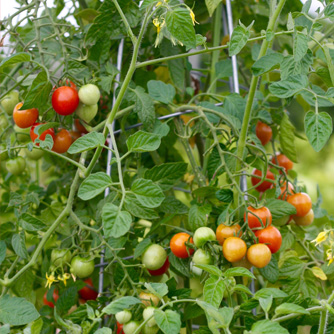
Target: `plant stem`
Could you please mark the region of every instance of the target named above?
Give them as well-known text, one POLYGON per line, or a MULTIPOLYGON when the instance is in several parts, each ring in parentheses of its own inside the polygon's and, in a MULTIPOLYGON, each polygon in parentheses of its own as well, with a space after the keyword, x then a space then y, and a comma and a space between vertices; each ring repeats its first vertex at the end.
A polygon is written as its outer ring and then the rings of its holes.
MULTIPOLYGON (((243 157, 246 144, 246 141, 253 103, 259 79, 259 77, 253 75, 251 81, 250 88, 246 104, 244 116, 241 130, 237 146, 237 158, 241 158, 236 160, 236 173, 240 172, 242 165, 240 160, 243 157)), ((276 22, 282 9, 284 5, 286 0, 281 0, 269 20, 267 30, 273 30, 276 22)), ((269 43, 265 38, 262 43, 258 58, 259 59, 265 55, 269 46, 269 43)), ((239 193, 235 188, 234 193, 234 206, 238 208, 239 198, 239 193)), ((240 176, 236 176, 236 180, 239 185, 240 182, 240 176)))

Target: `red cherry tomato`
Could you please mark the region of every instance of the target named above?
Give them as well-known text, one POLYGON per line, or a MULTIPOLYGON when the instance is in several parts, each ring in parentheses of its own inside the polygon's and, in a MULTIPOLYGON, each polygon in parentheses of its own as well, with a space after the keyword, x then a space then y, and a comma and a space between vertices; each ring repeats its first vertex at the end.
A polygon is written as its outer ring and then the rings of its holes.
POLYGON ((97 296, 98 298, 98 293, 95 289, 91 278, 89 278, 83 281, 86 283, 86 286, 84 287, 78 292, 80 297, 85 300, 96 300, 97 296))
POLYGON ((117 329, 116 333, 119 334, 124 334, 123 328, 123 324, 121 324, 117 322, 117 329))
POLYGON ((180 258, 188 258, 193 252, 194 254, 194 249, 190 248, 189 247, 187 251, 187 248, 185 244, 187 242, 193 243, 193 239, 191 238, 189 234, 182 232, 174 235, 170 241, 170 246, 172 253, 176 256, 180 258))
POLYGON ((52 96, 52 105, 55 111, 59 114, 64 116, 72 114, 75 111, 79 104, 79 98, 77 90, 72 87, 67 86, 63 86, 58 88, 54 91, 54 92, 52 96))
MULTIPOLYGON (((266 207, 265 206, 257 209, 250 206, 249 205, 247 216, 248 220, 248 224, 251 229, 257 229, 265 227, 271 225, 272 221, 272 216, 270 210, 266 207)), ((246 214, 245 212, 244 219, 246 222, 246 214)))
POLYGON ((272 136, 272 130, 270 126, 260 121, 259 120, 256 126, 256 135, 261 142, 263 146, 265 145, 271 140, 272 136))
POLYGON ((260 244, 255 244, 250 247, 249 248, 247 252, 247 258, 249 262, 257 268, 262 268, 269 264, 272 255, 270 249, 264 244, 258 243, 260 244))
POLYGON ((57 133, 54 140, 54 144, 52 150, 58 153, 63 153, 67 152, 68 148, 71 146, 72 142, 72 137, 70 133, 70 132, 65 129, 62 129, 61 131, 57 133))
MULTIPOLYGON (((263 181, 261 184, 261 179, 254 177, 252 177, 251 180, 252 185, 255 186, 258 184, 259 184, 255 189, 259 192, 264 192, 269 189, 273 187, 274 184, 269 181, 263 181)), ((275 180, 275 178, 274 174, 270 171, 268 170, 265 178, 268 179, 275 180)), ((255 169, 252 174, 257 176, 262 177, 262 171, 255 169)))
MULTIPOLYGON (((54 142, 55 138, 54 129, 52 128, 48 128, 50 129, 45 130, 39 137, 40 140, 44 141, 46 137, 47 134, 51 135, 54 142)), ((35 127, 36 127, 41 124, 46 124, 44 123, 36 123, 31 127, 30 132, 30 137, 33 142, 38 138, 38 136, 34 131, 35 127)), ((37 144, 35 145, 39 146, 39 144, 37 144)))
POLYGON ((259 242, 267 245, 272 253, 276 253, 280 248, 282 243, 282 237, 280 231, 275 227, 271 225, 261 230, 259 230, 255 232, 255 236, 258 238, 259 242))
MULTIPOLYGON (((43 297, 43 301, 44 305, 46 305, 52 308, 54 308, 54 306, 53 302, 47 300, 47 291, 46 291, 43 297)), ((58 291, 54 290, 52 298, 53 298, 54 302, 58 302, 57 301, 59 297, 58 291)))
POLYGON ((302 217, 306 215, 311 209, 312 207, 312 203, 311 199, 308 194, 304 193, 297 193, 288 197, 287 201, 295 207, 297 212, 296 215, 298 217, 302 217))
POLYGON ((22 101, 15 106, 13 113, 13 118, 16 125, 21 128, 28 128, 32 126, 36 121, 38 118, 39 114, 37 109, 36 108, 24 110, 19 109, 23 106, 23 105, 22 101))
POLYGON ((281 154, 277 154, 275 159, 275 156, 273 156, 272 160, 271 160, 273 164, 277 164, 281 167, 282 167, 287 171, 293 168, 293 162, 288 158, 285 155, 281 154), (277 162, 276 160, 277 158, 277 162))
POLYGON ((148 270, 151 275, 154 276, 159 276, 165 274, 169 268, 170 264, 169 262, 168 255, 165 261, 165 262, 162 267, 156 270, 148 270))

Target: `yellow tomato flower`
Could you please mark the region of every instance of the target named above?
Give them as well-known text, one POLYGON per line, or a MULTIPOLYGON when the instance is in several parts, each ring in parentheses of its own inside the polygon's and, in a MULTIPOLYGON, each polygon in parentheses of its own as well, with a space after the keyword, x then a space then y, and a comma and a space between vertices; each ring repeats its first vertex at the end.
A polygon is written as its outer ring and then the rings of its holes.
POLYGON ((58 282, 58 279, 57 281, 54 275, 54 273, 52 273, 49 277, 47 273, 46 272, 46 276, 47 282, 45 286, 46 287, 50 288, 51 286, 54 282, 58 282))
POLYGON ((331 249, 328 249, 326 253, 327 255, 327 259, 329 262, 328 261, 328 266, 334 261, 334 257, 333 253, 331 249))
POLYGON ((159 34, 161 30, 161 26, 158 18, 154 18, 156 19, 153 19, 153 23, 157 29, 157 33, 159 36, 159 34))
POLYGON ((189 184, 192 183, 195 177, 195 175, 192 175, 188 173, 187 172, 184 176, 184 181, 189 184))
POLYGON ((65 286, 66 286, 67 283, 65 282, 72 277, 71 276, 69 273, 65 273, 62 275, 58 275, 58 280, 63 281, 65 286))
POLYGON ((327 240, 328 235, 328 231, 322 231, 324 232, 320 232, 316 238, 317 239, 315 239, 310 242, 315 242, 315 246, 316 246, 327 240))
POLYGON ((193 24, 194 26, 196 22, 198 24, 200 24, 196 21, 194 12, 189 8, 190 14, 193 24))

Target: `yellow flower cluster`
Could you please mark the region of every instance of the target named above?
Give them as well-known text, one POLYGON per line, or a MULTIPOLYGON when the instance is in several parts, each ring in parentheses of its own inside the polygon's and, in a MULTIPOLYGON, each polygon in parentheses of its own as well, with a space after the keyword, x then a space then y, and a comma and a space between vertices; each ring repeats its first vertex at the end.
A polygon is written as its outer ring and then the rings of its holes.
POLYGON ((328 263, 328 267, 333 261, 334 263, 334 234, 333 230, 325 230, 321 232, 320 232, 317 237, 314 240, 310 241, 315 243, 315 246, 317 246, 327 241, 330 246, 330 248, 326 250, 327 259, 328 263))
POLYGON ((71 278, 71 275, 69 273, 65 273, 61 275, 58 275, 57 280, 56 278, 53 272, 49 276, 46 272, 46 276, 47 282, 45 286, 46 287, 51 288, 51 285, 56 282, 63 281, 64 285, 66 286, 67 283, 65 282, 71 278))

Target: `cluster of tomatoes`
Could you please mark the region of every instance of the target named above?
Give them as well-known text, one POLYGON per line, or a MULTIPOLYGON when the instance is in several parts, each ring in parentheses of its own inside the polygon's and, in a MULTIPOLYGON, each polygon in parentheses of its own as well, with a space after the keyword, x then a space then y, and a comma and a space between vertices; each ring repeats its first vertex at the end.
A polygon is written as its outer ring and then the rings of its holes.
MULTIPOLYGON (((44 141, 49 134, 53 140, 52 151, 61 154, 66 153, 69 148, 75 140, 79 138, 83 133, 87 133, 86 129, 81 124, 79 119, 87 123, 91 121, 95 116, 98 110, 98 103, 100 99, 100 92, 98 86, 91 84, 87 84, 83 86, 78 90, 75 84, 71 81, 66 85, 54 88, 51 99, 53 108, 56 113, 61 116, 67 116, 75 113, 79 118, 74 121, 77 131, 61 128, 56 131, 51 127, 46 129, 38 136, 38 129, 46 123, 39 122, 39 111, 35 108, 22 110, 23 102, 16 103, 19 101, 19 94, 15 91, 9 93, 1 102, 1 106, 8 114, 12 114, 16 129, 18 133, 17 138, 21 136, 20 131, 25 134, 28 129, 28 135, 37 147, 40 141, 44 141), (14 109, 12 104, 16 102, 14 109)), ((6 167, 8 171, 15 175, 20 175, 25 168, 25 160, 20 156, 10 159, 6 162, 6 167)), ((27 157, 37 161, 41 157, 43 152, 35 147, 32 151, 26 150, 27 157)))

